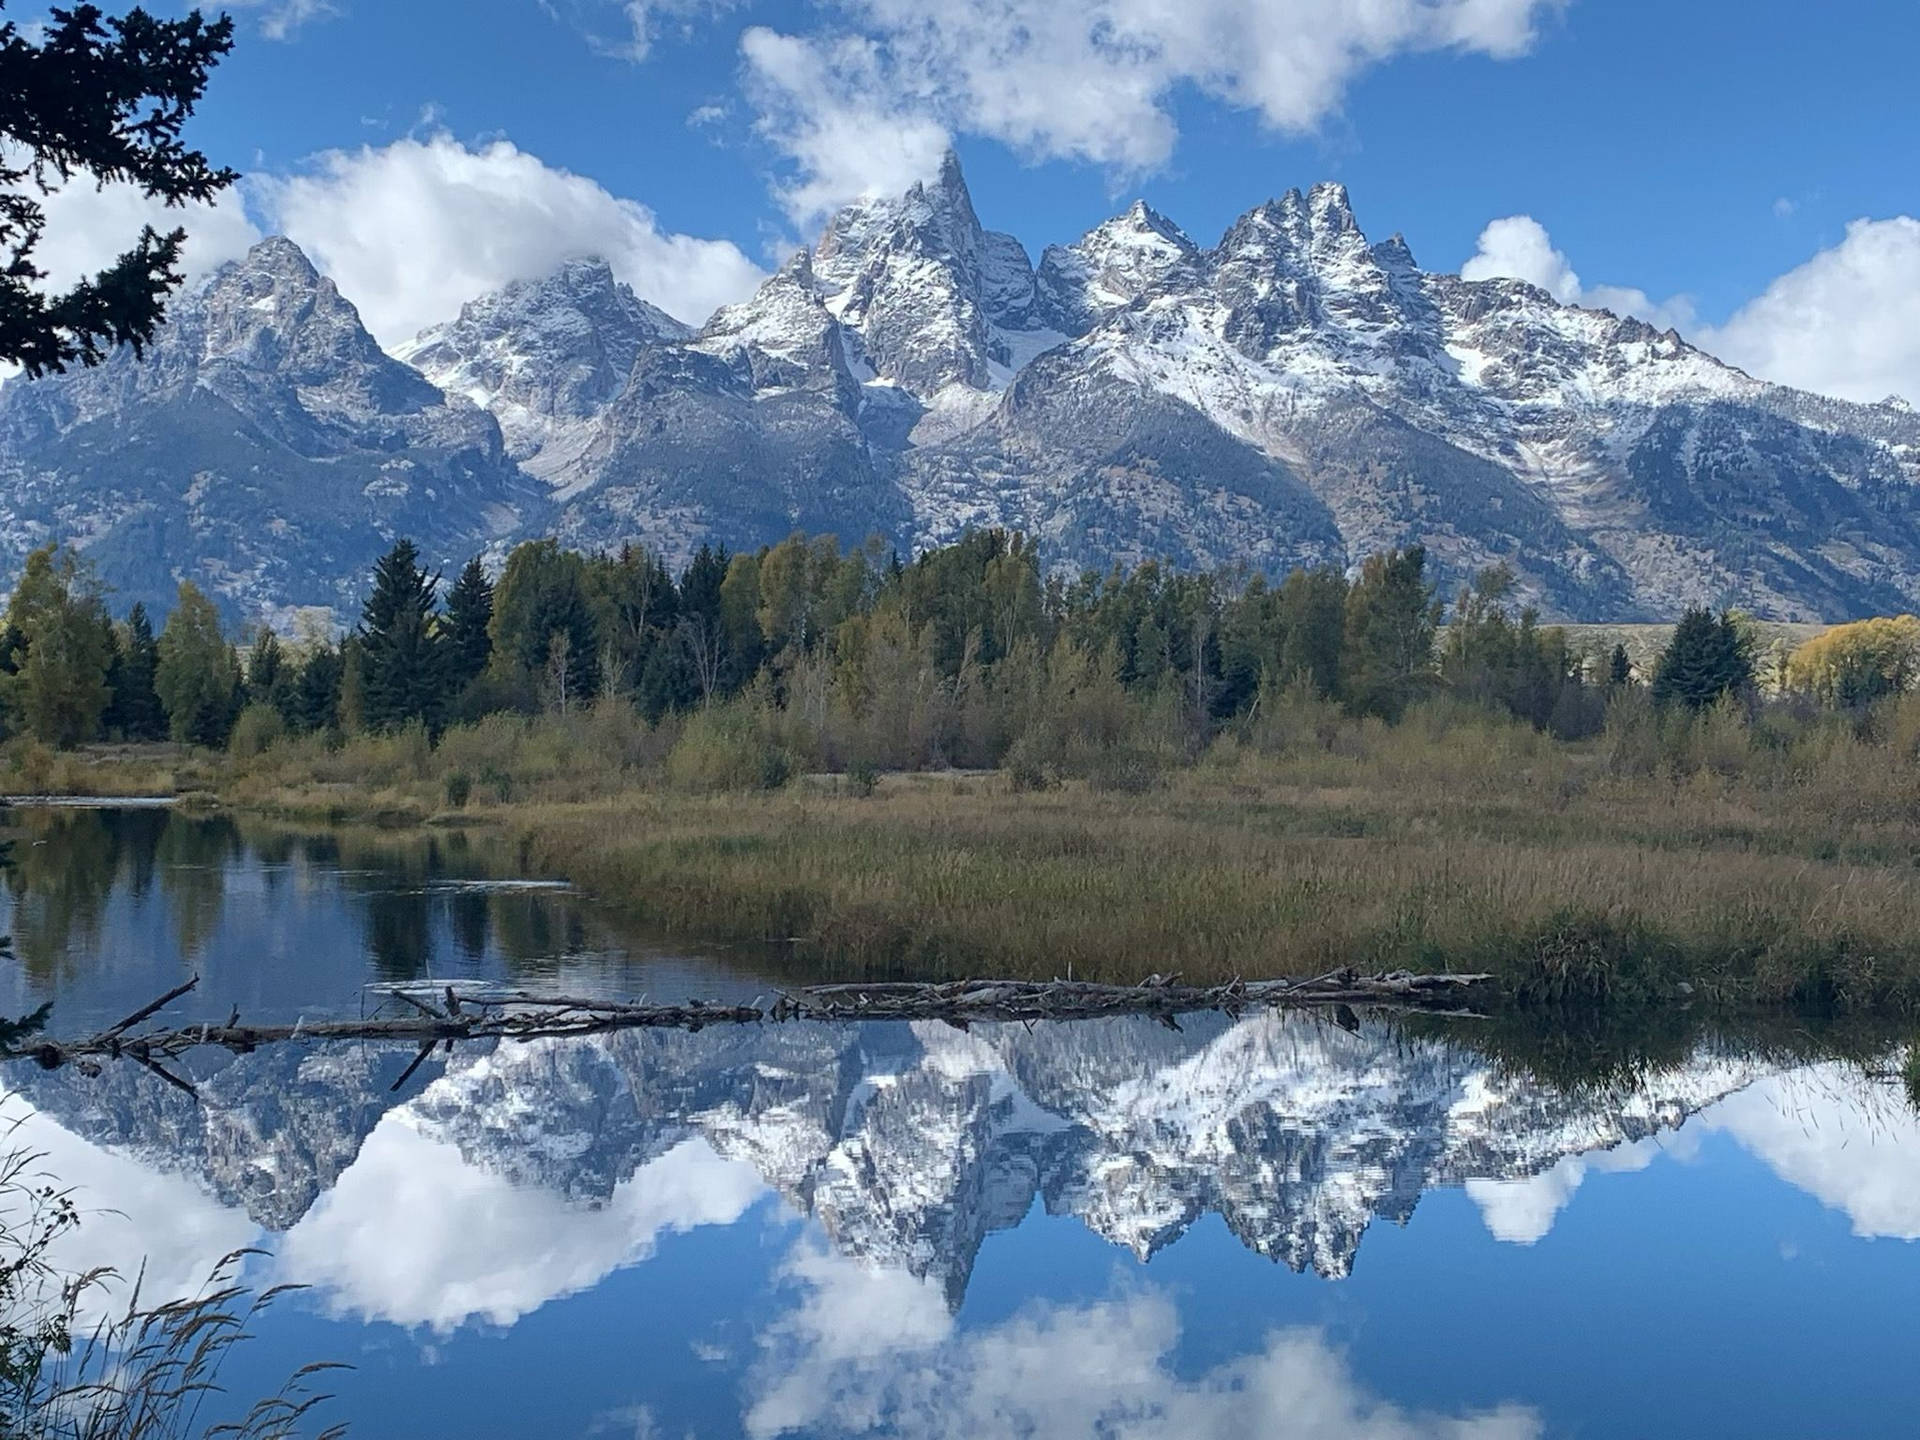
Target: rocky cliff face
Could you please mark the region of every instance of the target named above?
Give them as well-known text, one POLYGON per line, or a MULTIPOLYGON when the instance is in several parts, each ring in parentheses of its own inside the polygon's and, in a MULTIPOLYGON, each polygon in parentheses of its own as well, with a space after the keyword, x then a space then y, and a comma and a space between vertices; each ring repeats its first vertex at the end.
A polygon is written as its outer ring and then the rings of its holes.
POLYGON ((623 388, 643 348, 687 340, 694 332, 617 282, 604 260, 571 261, 543 280, 518 283, 465 305, 456 321, 427 330, 396 352, 445 394, 467 398, 499 419, 509 456, 564 497, 578 482, 580 452, 598 420, 623 388))
POLYGON ((286 241, 270 241, 186 301, 146 362, 0 389, 0 537, 14 556, 44 537, 79 540, 125 594, 158 599, 176 573, 203 577, 238 610, 355 597, 376 542, 401 531, 425 537, 435 557, 547 532, 584 547, 644 543, 681 562, 705 539, 751 547, 801 529, 922 547, 989 523, 1025 529, 1064 570, 1165 557, 1187 566, 1351 564, 1387 545, 1424 542, 1446 589, 1496 559, 1516 567, 1523 594, 1556 619, 1670 618, 1689 603, 1735 603, 1775 619, 1836 619, 1920 605, 1920 417, 1901 403, 1859 406, 1764 384, 1637 320, 1560 304, 1527 284, 1423 272, 1399 237, 1370 242, 1338 184, 1291 192, 1249 210, 1209 249, 1142 203, 1032 263, 1018 240, 982 225, 953 160, 904 196, 848 207, 753 296, 691 334, 586 261, 475 302, 401 351, 412 371, 379 353, 347 305, 286 241))
POLYGON ((274 1051, 237 1060, 204 1082, 201 1106, 127 1065, 96 1078, 18 1067, 7 1078, 33 1103, 88 1139, 197 1177, 270 1229, 289 1228, 348 1167, 389 1106, 403 1106, 414 1129, 457 1147, 468 1164, 585 1205, 603 1205, 639 1167, 697 1135, 724 1156, 745 1161, 849 1255, 939 1281, 957 1305, 986 1235, 1019 1223, 1036 1200, 1146 1259, 1213 1212, 1250 1248, 1292 1268, 1337 1278, 1351 1271, 1366 1230, 1378 1218, 1404 1224, 1425 1191, 1477 1179, 1529 1178, 1561 1161, 1667 1130, 1756 1077, 1749 1067, 1708 1054, 1613 1094, 1574 1097, 1494 1071, 1472 1054, 1366 1026, 1353 1034, 1300 1017, 1267 1014, 1238 1021, 1192 1016, 1178 1035, 1147 1019, 1026 1026, 806 1025, 684 1033, 644 1032, 462 1051, 394 1097, 387 1090, 413 1055, 409 1046, 274 1051))
POLYGON ((98 369, 0 387, 0 543, 13 567, 27 548, 53 539, 82 545, 123 607, 136 600, 170 610, 178 580, 193 579, 235 614, 255 618, 298 605, 326 605, 344 614, 356 612, 366 571, 396 535, 412 535, 436 561, 461 557, 542 520, 546 497, 504 454, 499 426, 486 410, 454 400, 378 348, 353 308, 290 241, 271 238, 173 305, 170 320, 142 362, 121 351, 98 369))

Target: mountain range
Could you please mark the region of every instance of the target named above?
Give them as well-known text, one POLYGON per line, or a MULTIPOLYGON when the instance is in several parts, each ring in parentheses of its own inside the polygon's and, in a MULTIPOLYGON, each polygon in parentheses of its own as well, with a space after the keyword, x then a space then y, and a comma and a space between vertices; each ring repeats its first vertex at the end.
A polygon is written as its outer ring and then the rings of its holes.
POLYGON ((1048 564, 1068 571, 1162 558, 1183 567, 1341 565, 1395 544, 1424 543, 1444 590, 1495 560, 1515 568, 1523 596, 1559 620, 1669 619, 1688 604, 1737 604, 1769 619, 1837 620, 1920 605, 1920 415, 1900 401, 1858 405, 1764 383, 1639 320, 1564 304, 1520 280, 1472 280, 1421 270, 1402 238, 1369 241, 1338 184, 1258 204, 1209 248, 1142 203, 1040 258, 981 222, 952 157, 905 195, 844 208, 751 297, 692 328, 642 301, 593 258, 471 301, 456 318, 385 354, 349 303, 288 239, 269 239, 180 299, 144 360, 122 351, 100 369, 0 386, 0 564, 15 570, 28 547, 55 538, 82 546, 121 599, 166 607, 179 578, 200 582, 234 618, 279 620, 299 605, 352 617, 371 560, 401 533, 442 566, 548 533, 586 549, 641 543, 681 563, 705 540, 750 547, 802 531, 884 539, 905 553, 993 524, 1036 535, 1048 564))
POLYGON ((747 1165, 799 1212, 814 1217, 840 1253, 936 1282, 957 1307, 987 1235, 1019 1224, 1037 1202, 1146 1260, 1213 1214, 1248 1248, 1290 1268, 1334 1278, 1351 1273, 1365 1231, 1377 1218, 1404 1225, 1428 1189, 1543 1175, 1560 1162, 1668 1132, 1764 1072, 1710 1050, 1629 1083, 1571 1094, 1522 1077, 1452 1044, 1416 1041, 1371 1021, 1352 1033, 1309 1017, 1271 1012, 1234 1021, 1215 1014, 1185 1018, 1178 1033, 1145 1018, 1042 1025, 981 1025, 964 1034, 938 1023, 735 1027, 466 1047, 409 1075, 412 1045, 281 1046, 237 1059, 200 1079, 200 1103, 128 1064, 92 1077, 17 1063, 5 1083, 83 1139, 191 1178, 271 1232, 293 1228, 354 1163, 366 1139, 388 1114, 458 1151, 466 1166, 586 1207, 602 1206, 643 1166, 691 1138, 747 1165))

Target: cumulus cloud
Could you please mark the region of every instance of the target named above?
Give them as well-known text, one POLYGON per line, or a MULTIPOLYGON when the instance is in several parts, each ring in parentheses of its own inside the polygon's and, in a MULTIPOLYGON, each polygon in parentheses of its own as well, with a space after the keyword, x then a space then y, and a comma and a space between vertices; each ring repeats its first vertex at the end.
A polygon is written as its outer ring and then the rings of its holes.
POLYGON ((689 1140, 643 1167, 617 1187, 604 1207, 589 1208, 537 1187, 521 1186, 467 1162, 456 1146, 424 1135, 398 1111, 376 1125, 353 1165, 284 1238, 279 1253, 284 1279, 316 1285, 333 1311, 447 1331, 474 1317, 504 1326, 559 1296, 589 1288, 614 1270, 647 1258, 662 1233, 734 1223, 765 1190, 751 1166, 722 1159, 703 1140, 689 1140))
POLYGON ((647 207, 613 195, 593 180, 546 164, 503 139, 472 147, 439 132, 375 147, 325 152, 299 175, 255 178, 251 193, 274 227, 295 239, 358 307, 374 336, 389 347, 454 314, 465 301, 516 279, 538 278, 567 260, 598 254, 641 296, 687 322, 702 323, 719 305, 742 299, 764 275, 733 243, 665 232, 647 207))
POLYGON ((1133 173, 1153 169, 1170 159, 1178 137, 1170 100, 1184 85, 1256 113, 1269 125, 1288 132, 1307 131, 1338 106, 1348 84, 1366 68, 1407 52, 1450 50, 1509 59, 1532 46, 1541 17, 1559 9, 1563 0, 1190 0, 964 0, 931 6, 920 0, 842 0, 840 31, 803 38, 749 30, 742 47, 751 87, 763 101, 769 138, 782 147, 802 177, 791 197, 820 196, 823 206, 890 182, 860 170, 861 155, 889 169, 902 163, 900 151, 869 134, 854 158, 829 152, 817 142, 822 133, 859 133, 877 117, 912 117, 911 154, 925 150, 929 128, 997 138, 1033 158, 1075 158, 1133 173))
POLYGON ((888 55, 875 43, 855 36, 824 44, 755 26, 741 38, 749 92, 759 111, 758 130, 797 163, 798 179, 777 189, 792 220, 804 225, 846 201, 865 196, 896 194, 934 172, 951 139, 945 126, 917 109, 910 98, 895 93, 888 55))
POLYGON ((1688 296, 1657 300, 1637 288, 1586 285, 1542 224, 1525 214, 1495 219, 1482 230, 1475 254, 1461 267, 1466 279, 1517 278, 1542 287, 1560 301, 1637 316, 1663 328, 1678 328, 1707 350, 1763 379, 1869 404, 1893 396, 1920 404, 1920 219, 1905 216, 1852 222, 1844 240, 1779 278, 1719 327, 1701 323, 1688 296))
POLYGON ((1785 1181, 1847 1215, 1857 1236, 1920 1240, 1920 1120, 1893 1088, 1873 1083, 1847 1064, 1832 1063, 1765 1080, 1715 1107, 1701 1117, 1704 1128, 1728 1133, 1785 1181))
POLYGON ((182 266, 189 282, 241 254, 261 236, 247 215, 240 193, 230 189, 213 202, 194 202, 171 208, 124 182, 104 186, 80 174, 41 200, 47 222, 36 262, 49 273, 43 287, 57 292, 104 269, 132 246, 145 224, 165 233, 180 227, 189 235, 183 248, 182 266))
POLYGON ((1662 328, 1690 328, 1696 317, 1690 300, 1683 295, 1659 302, 1640 289, 1606 285, 1586 286, 1563 252, 1555 248, 1547 229, 1531 216, 1523 214, 1495 219, 1482 230, 1475 254, 1462 266, 1460 274, 1467 279, 1514 278, 1547 290, 1557 301, 1636 317, 1662 328))
MULTIPOLYGON (((138 1277, 145 1295, 155 1302, 200 1294, 215 1265, 227 1254, 262 1243, 262 1232, 241 1210, 221 1204, 186 1177, 160 1172, 142 1159, 109 1151, 72 1133, 15 1094, 0 1099, 0 1122, 19 1125, 8 1132, 8 1143, 43 1157, 39 1163, 61 1186, 73 1188, 83 1223, 61 1235, 47 1259, 61 1273, 83 1273, 101 1268, 115 1273, 119 1282, 88 1293, 80 1319, 88 1326, 124 1309, 130 1284, 138 1277)), ((0 1210, 0 1227, 15 1217, 0 1210)))
POLYGON ((1870 404, 1893 394, 1920 405, 1920 219, 1900 216, 1883 220, 1858 219, 1848 226, 1844 240, 1777 279, 1722 326, 1701 333, 1704 344, 1755 375, 1810 390, 1870 404))
POLYGON ((1149 1290, 1081 1305, 1038 1303, 1003 1323, 967 1330, 953 1326, 936 1289, 896 1273, 877 1272, 825 1254, 802 1254, 789 1272, 806 1294, 801 1307, 765 1332, 744 1429, 758 1440, 794 1433, 887 1434, 915 1439, 1009 1434, 1141 1440, 1208 1440, 1251 1435, 1322 1440, 1532 1440, 1543 1428, 1536 1413, 1513 1404, 1482 1413, 1448 1415, 1403 1410, 1367 1393, 1320 1332, 1308 1329, 1274 1330, 1258 1350, 1191 1377, 1177 1372, 1181 1317, 1167 1295, 1149 1290))

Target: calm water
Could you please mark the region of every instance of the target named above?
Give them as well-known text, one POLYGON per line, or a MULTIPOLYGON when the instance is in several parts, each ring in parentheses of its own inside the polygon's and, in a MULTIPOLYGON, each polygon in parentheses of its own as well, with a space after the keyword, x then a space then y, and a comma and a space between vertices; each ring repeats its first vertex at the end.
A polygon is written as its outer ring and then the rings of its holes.
MULTIPOLYGON (((1487 1057, 1514 1047, 1484 1031, 1427 1034, 1263 1016, 1041 1026, 795 1025, 470 1049, 434 1059, 393 1094, 413 1047, 289 1048, 197 1068, 200 1105, 139 1070, 6 1072, 7 1108, 91 1208, 65 1258, 147 1271, 149 1292, 190 1289, 218 1256, 246 1244, 271 1250, 254 1277, 311 1286, 273 1312, 224 1377, 235 1394, 263 1394, 309 1359, 350 1361, 332 1411, 360 1436, 1307 1436, 1484 1440, 1539 1436, 1913 1436, 1920 1429, 1920 1129, 1898 1085, 1839 1059, 1785 1063, 1727 1039, 1684 1044, 1632 1079, 1555 1088, 1487 1057)), ((741 955, 702 958, 636 942, 569 891, 489 883, 502 859, 471 846, 292 835, 152 812, 17 812, 1 1012, 55 1000, 56 1031, 84 1032, 198 972, 202 989, 182 1013, 281 1018, 359 1013, 370 981, 475 975, 620 994, 747 996, 767 990, 741 955)))

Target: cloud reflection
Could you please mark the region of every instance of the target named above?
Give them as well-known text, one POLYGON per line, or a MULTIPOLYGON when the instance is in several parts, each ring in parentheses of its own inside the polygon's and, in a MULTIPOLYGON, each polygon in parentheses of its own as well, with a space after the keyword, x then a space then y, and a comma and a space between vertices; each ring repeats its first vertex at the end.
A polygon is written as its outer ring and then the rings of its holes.
POLYGON ((687 1140, 621 1181, 605 1206, 585 1207, 537 1186, 519 1185, 467 1162, 457 1146, 422 1135, 403 1111, 377 1125, 352 1166, 279 1245, 284 1279, 317 1285, 334 1313, 447 1331, 472 1318, 506 1326, 557 1297, 589 1289, 613 1271, 648 1258, 661 1234, 735 1222, 766 1189, 750 1166, 720 1158, 704 1140, 687 1140))
POLYGON ((950 1316, 938 1286, 803 1247, 788 1264, 787 1276, 804 1292, 800 1305, 764 1333, 744 1425, 755 1440, 792 1434, 841 1435, 881 1434, 913 1440, 1012 1434, 1130 1440, 1205 1440, 1256 1435, 1282 1440, 1530 1440, 1544 1432, 1538 1414, 1518 1404, 1458 1415, 1405 1410, 1368 1393, 1321 1331, 1303 1328, 1270 1331, 1262 1348, 1188 1379, 1173 1364, 1181 1333, 1179 1312, 1168 1294, 1147 1288, 1086 1304, 1034 1303, 1010 1320, 979 1330, 962 1329, 950 1316))
MULTIPOLYGON (((106 1268, 119 1278, 84 1297, 79 1319, 86 1325, 124 1307, 131 1284, 138 1278, 144 1296, 161 1301, 199 1293, 219 1259, 239 1249, 262 1244, 263 1231, 240 1210, 224 1206, 191 1179, 156 1169, 139 1155, 108 1150, 82 1139, 15 1095, 0 1096, 0 1122, 20 1121, 6 1143, 43 1157, 38 1166, 54 1184, 73 1190, 82 1223, 59 1238, 47 1259, 60 1272, 73 1275, 106 1268)), ((0 1208, 0 1225, 14 1217, 0 1208)))

